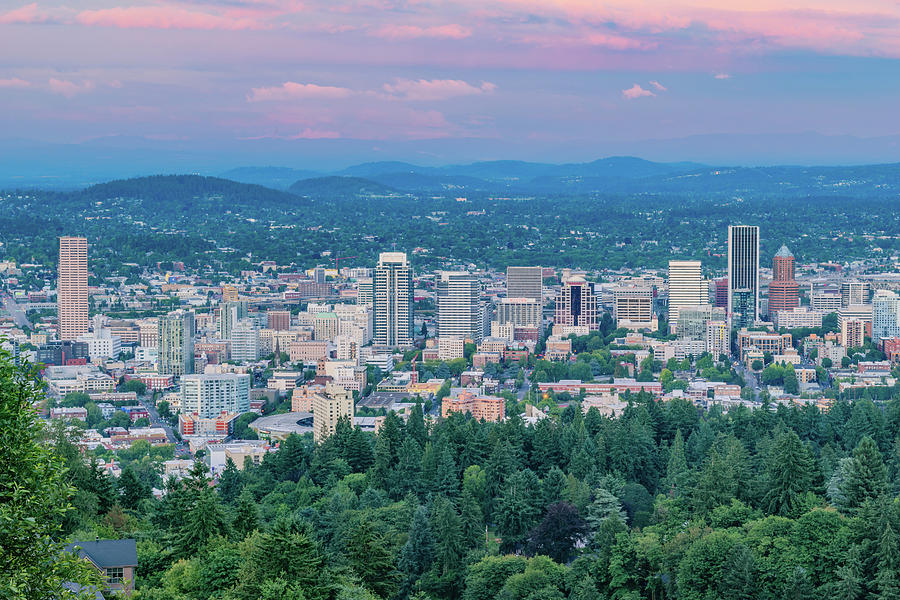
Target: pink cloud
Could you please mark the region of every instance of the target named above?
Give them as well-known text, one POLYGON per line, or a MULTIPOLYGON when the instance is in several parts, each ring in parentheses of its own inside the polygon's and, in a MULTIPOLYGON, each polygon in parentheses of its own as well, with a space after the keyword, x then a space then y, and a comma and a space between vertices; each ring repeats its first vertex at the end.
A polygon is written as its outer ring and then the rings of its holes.
POLYGON ((667 88, 657 81, 653 80, 652 80, 648 83, 657 90, 660 91, 667 91, 667 88))
POLYGON ((639 84, 635 83, 632 87, 621 91, 624 98, 629 99, 636 99, 642 97, 651 97, 656 95, 652 91, 642 88, 639 84))
POLYGON ((224 16, 169 6, 136 6, 82 11, 76 16, 76 20, 83 25, 122 28, 185 29, 212 30, 235 30, 260 29, 264 26, 257 20, 250 18, 224 16))
POLYGON ((0 79, 0 88, 25 88, 31 86, 31 82, 18 78, 10 78, 8 79, 0 79))
POLYGON ((731 77, 732 76, 726 73, 719 73, 715 75, 714 74, 714 78, 719 80, 723 80, 730 79, 731 77))
POLYGON ((347 88, 290 82, 285 82, 281 86, 253 88, 247 98, 249 102, 272 101, 280 101, 302 99, 332 99, 345 98, 353 94, 353 91, 347 88))
POLYGON ((498 87, 490 82, 483 82, 477 86, 461 80, 429 80, 421 79, 417 80, 399 79, 392 84, 385 84, 382 89, 389 94, 408 100, 425 101, 443 100, 454 97, 492 93, 498 87))
POLYGON ((48 18, 47 14, 39 11, 37 3, 32 3, 5 13, 0 13, 0 24, 29 24, 46 22, 48 18))
POLYGON ((596 33, 586 35, 583 39, 586 43, 592 46, 599 46, 608 48, 614 50, 643 50, 655 48, 658 45, 654 42, 649 42, 616 35, 611 35, 596 33))
POLYGON ((472 29, 455 24, 424 27, 413 25, 386 25, 376 30, 373 34, 379 37, 390 39, 405 39, 428 38, 455 39, 463 39, 472 36, 472 29))
POLYGON ((80 84, 71 81, 52 78, 48 81, 48 86, 51 92, 70 98, 78 94, 88 92, 94 89, 95 85, 90 81, 84 81, 80 84))

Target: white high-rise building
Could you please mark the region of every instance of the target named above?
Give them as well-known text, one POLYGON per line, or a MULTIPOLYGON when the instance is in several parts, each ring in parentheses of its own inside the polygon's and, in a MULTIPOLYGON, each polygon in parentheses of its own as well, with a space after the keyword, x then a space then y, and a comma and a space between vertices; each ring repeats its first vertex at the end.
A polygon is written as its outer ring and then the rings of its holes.
POLYGON ((241 319, 232 326, 230 339, 231 347, 230 355, 232 360, 249 362, 256 361, 259 357, 259 331, 249 319, 241 319))
POLYGON ((169 374, 180 376, 194 373, 194 353, 193 338, 195 331, 195 314, 191 311, 178 310, 158 318, 158 354, 157 369, 160 374, 169 374))
POLYGON ((701 273, 701 261, 670 260, 669 265, 668 297, 669 313, 668 317, 671 332, 676 334, 678 330, 679 312, 683 307, 703 305, 707 303, 708 293, 704 294, 703 281, 701 273))
POLYGON ((868 282, 856 281, 847 281, 841 283, 841 306, 846 307, 850 305, 868 304, 872 285, 868 282))
POLYGON ((873 320, 872 337, 875 341, 897 337, 900 337, 900 296, 895 292, 887 290, 879 290, 874 294, 873 305, 873 320))
POLYGON ((406 253, 398 252, 386 252, 380 254, 374 277, 374 340, 376 345, 395 347, 407 347, 412 345, 414 336, 413 327, 413 297, 412 268, 407 259, 406 253))
POLYGON ((759 313, 759 226, 736 225, 728 227, 728 313, 734 328, 749 327, 758 319, 759 313))
POLYGON ((248 374, 221 373, 219 374, 202 374, 186 375, 181 378, 180 394, 183 412, 196 415, 202 418, 212 418, 217 417, 222 413, 242 413, 250 411, 250 400, 249 395, 252 377, 248 374))
POLYGON ((357 297, 357 305, 372 307, 374 300, 373 279, 369 277, 358 278, 357 297))
POLYGON ((237 322, 248 317, 248 302, 245 300, 233 301, 225 302, 220 305, 220 311, 218 325, 218 334, 220 339, 225 340, 230 340, 232 330, 237 322))
POLYGON ((436 283, 438 335, 441 338, 450 338, 471 339, 477 343, 483 338, 484 327, 481 300, 481 286, 477 279, 467 272, 459 271, 441 271, 436 283))

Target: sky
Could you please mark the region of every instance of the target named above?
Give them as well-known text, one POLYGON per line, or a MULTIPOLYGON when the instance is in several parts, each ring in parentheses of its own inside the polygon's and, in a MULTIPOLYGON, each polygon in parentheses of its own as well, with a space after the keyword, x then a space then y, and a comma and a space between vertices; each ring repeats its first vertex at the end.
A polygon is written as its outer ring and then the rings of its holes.
POLYGON ((627 153, 668 160, 765 161, 768 146, 772 161, 810 162, 900 160, 900 0, 611 0, 604 2, 585 0, 137 0, 0 0, 0 146, 8 151, 17 144, 102 145, 111 139, 150 151, 231 152, 224 164, 294 163, 295 155, 328 164, 361 159, 402 158, 416 163, 511 157, 560 162, 627 153))

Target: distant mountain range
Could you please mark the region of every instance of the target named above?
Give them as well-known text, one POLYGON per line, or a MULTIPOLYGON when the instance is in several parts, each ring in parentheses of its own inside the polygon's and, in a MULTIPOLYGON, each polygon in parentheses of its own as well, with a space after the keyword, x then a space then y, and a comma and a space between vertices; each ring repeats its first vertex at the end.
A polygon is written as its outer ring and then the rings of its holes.
POLYGON ((834 167, 777 166, 773 167, 714 167, 691 163, 658 163, 632 157, 612 157, 590 162, 557 165, 516 161, 493 161, 441 167, 429 167, 400 162, 382 162, 364 163, 325 176, 314 172, 265 167, 239 169, 224 173, 223 177, 290 191, 303 196, 387 196, 406 193, 421 194, 464 195, 472 192, 503 195, 608 194, 699 195, 757 195, 795 197, 823 195, 838 196, 897 196, 900 192, 900 163, 892 164, 834 167), (295 183, 284 185, 295 177, 295 183))
POLYGON ((900 135, 875 137, 831 136, 814 133, 762 134, 711 134, 669 139, 626 141, 591 139, 535 145, 500 139, 464 138, 414 140, 369 140, 347 139, 307 140, 251 139, 152 139, 136 136, 108 136, 69 144, 0 137, 0 189, 77 189, 105 181, 163 173, 188 173, 223 176, 238 181, 285 189, 300 179, 334 175, 380 179, 383 184, 435 189, 462 184, 468 189, 476 188, 477 181, 447 177, 469 177, 491 183, 512 182, 548 177, 546 184, 553 187, 559 178, 649 177, 698 168, 702 165, 754 167, 772 165, 866 165, 900 161, 900 135), (578 162, 586 156, 639 156, 646 160, 616 158, 590 162, 578 162), (547 157, 565 164, 546 164, 547 157), (493 160, 508 157, 518 160, 493 160))

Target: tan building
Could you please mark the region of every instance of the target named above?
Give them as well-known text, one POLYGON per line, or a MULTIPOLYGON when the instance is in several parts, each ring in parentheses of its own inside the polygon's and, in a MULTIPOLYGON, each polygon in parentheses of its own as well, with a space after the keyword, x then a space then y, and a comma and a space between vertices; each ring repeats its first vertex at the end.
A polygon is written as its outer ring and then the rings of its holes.
POLYGON ((866 320, 855 318, 848 318, 841 321, 841 339, 842 343, 845 348, 858 348, 863 346, 865 342, 866 326, 866 320))
POLYGON ((455 397, 445 397, 442 401, 442 417, 446 418, 453 412, 469 413, 477 420, 484 420, 488 422, 499 422, 505 417, 505 398, 494 396, 483 396, 467 391, 463 391, 455 397))
POLYGON ((313 396, 313 417, 314 439, 317 444, 334 434, 337 423, 342 416, 352 421, 354 410, 354 404, 352 394, 342 388, 335 386, 326 386, 326 395, 317 394, 313 396))
POLYGON ((59 340, 74 340, 79 336, 88 332, 89 327, 88 312, 88 276, 87 239, 83 237, 73 237, 65 236, 60 238, 57 294, 59 325, 59 340))
POLYGON ((614 289, 614 308, 617 327, 636 330, 643 329, 656 330, 659 324, 654 317, 652 309, 653 305, 653 293, 651 289, 646 287, 624 286, 614 289))

